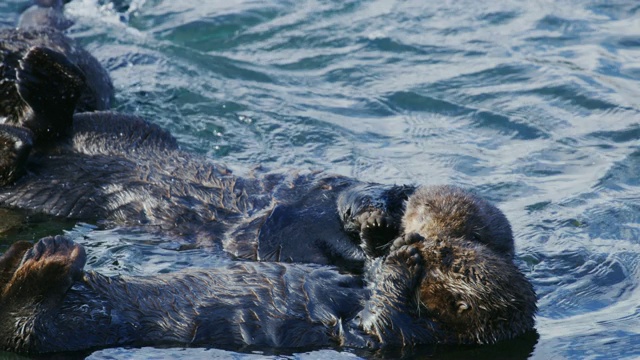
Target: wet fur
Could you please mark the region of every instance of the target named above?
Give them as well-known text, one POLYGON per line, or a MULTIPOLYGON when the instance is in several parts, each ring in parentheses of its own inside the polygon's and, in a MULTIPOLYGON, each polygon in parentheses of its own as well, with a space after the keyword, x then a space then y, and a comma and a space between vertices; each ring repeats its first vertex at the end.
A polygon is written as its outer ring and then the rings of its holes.
POLYGON ((4 123, 17 125, 21 125, 29 115, 29 106, 19 95, 16 85, 16 74, 20 61, 32 47, 42 47, 50 49, 64 55, 72 63, 79 68, 86 80, 85 84, 81 90, 81 95, 76 108, 78 112, 100 110, 105 110, 109 108, 113 97, 113 86, 107 72, 93 56, 57 29, 47 28, 31 29, 25 30, 19 29, 0 29, 0 117, 6 117, 4 123))
MULTIPOLYGON (((25 174, 13 184, 0 188, 0 205, 86 221, 99 222, 106 226, 142 227, 149 231, 180 237, 185 246, 221 247, 237 258, 267 261, 293 261, 340 265, 353 270, 361 269, 366 257, 356 232, 345 231, 338 206, 338 199, 346 194, 369 194, 354 186, 363 183, 351 178, 317 172, 264 172, 257 169, 252 176, 244 177, 237 176, 224 166, 179 149, 174 138, 165 131, 136 117, 119 114, 95 112, 75 115, 73 131, 70 138, 43 152, 32 153, 25 165, 25 174)), ((368 188, 376 197, 397 187, 370 183, 368 188)), ((402 199, 393 201, 402 205, 402 199)), ((402 211, 401 205, 394 211, 402 211)))
MULTIPOLYGON (((35 353, 69 351, 115 346, 169 345, 174 346, 211 346, 235 349, 284 347, 289 348, 339 346, 375 348, 440 343, 490 343, 515 337, 532 329, 535 307, 532 288, 515 267, 509 267, 506 258, 485 253, 486 249, 456 245, 447 238, 439 242, 419 241, 398 248, 370 268, 372 283, 365 287, 360 276, 340 274, 335 268, 326 266, 277 263, 238 262, 212 269, 189 269, 170 274, 142 277, 106 277, 94 272, 81 272, 85 257, 82 247, 63 237, 42 239, 25 254, 11 279, 2 285, 0 301, 0 348, 10 351, 35 353), (470 276, 460 272, 466 287, 456 288, 441 279, 438 272, 450 273, 459 263, 472 264, 470 276), (452 298, 445 305, 468 301, 467 311, 442 312, 442 305, 429 303, 435 288, 438 298, 443 292, 452 298), (458 262, 433 253, 445 253, 448 245, 455 247, 451 254, 458 262), (487 301, 486 296, 496 301, 487 301)), ((24 249, 11 250, 0 258, 0 264, 14 264, 24 249)))
MULTIPOLYGON (((15 140, 11 149, 12 134, 17 127, 0 124, 0 134, 6 134, 8 144, 0 157, 5 160, 6 185, 0 189, 0 205, 79 220, 97 222, 107 226, 143 227, 148 231, 179 237, 185 246, 222 247, 235 257, 265 261, 295 261, 338 265, 351 271, 360 271, 367 256, 377 256, 369 248, 378 242, 389 242, 397 235, 404 202, 415 187, 364 183, 351 178, 317 172, 269 172, 258 170, 246 177, 235 176, 224 166, 179 149, 175 140, 169 133, 135 116, 105 112, 73 114, 72 104, 61 105, 67 112, 50 110, 56 95, 69 100, 62 86, 57 87, 59 94, 38 96, 38 90, 52 78, 76 91, 83 80, 75 67, 60 54, 45 48, 32 48, 21 61, 18 72, 18 88, 34 109, 43 109, 34 120, 28 120, 22 130, 48 134, 59 134, 44 148, 37 146, 27 158, 29 147, 23 151, 29 139, 15 140), (349 226, 361 212, 384 214, 394 226, 383 232, 378 232, 379 226, 364 231, 360 226, 349 226), (46 116, 51 112, 64 117, 46 116)), ((383 223, 365 221, 366 225, 383 223)))
POLYGON ((459 187, 447 185, 421 187, 409 197, 402 219, 403 232, 407 234, 416 233, 428 239, 445 238, 462 238, 470 242, 479 242, 494 250, 496 254, 500 254, 512 259, 514 255, 514 244, 512 230, 506 217, 499 209, 484 199, 459 187))
MULTIPOLYGON (((121 345, 200 345, 236 348, 252 347, 312 347, 339 345, 358 347, 408 346, 425 343, 490 343, 518 336, 532 328, 536 294, 512 262, 514 241, 507 221, 499 210, 474 196, 456 188, 421 188, 362 183, 354 179, 318 173, 272 173, 257 171, 250 177, 238 177, 222 166, 179 150, 173 138, 166 132, 135 117, 108 113, 80 114, 71 118, 74 108, 63 104, 60 109, 37 111, 39 103, 28 96, 39 93, 49 74, 62 74, 59 88, 80 89, 84 74, 75 72, 77 64, 41 48, 32 48, 24 55, 20 52, 5 58, 5 94, 15 89, 28 106, 2 104, 17 113, 9 122, 35 132, 61 131, 58 140, 24 160, 20 146, 5 146, 8 160, 25 164, 26 174, 0 192, 2 204, 60 216, 106 222, 110 225, 142 227, 183 237, 196 246, 221 246, 239 258, 336 264, 347 270, 361 271, 364 259, 388 255, 373 261, 367 269, 367 287, 361 277, 339 274, 335 268, 325 266, 242 262, 210 270, 191 269, 172 274, 150 277, 109 277, 82 270, 86 257, 82 248, 61 237, 43 239, 32 248, 19 242, 0 259, 0 344, 6 350, 24 352, 52 352, 121 345), (47 112, 73 121, 60 129, 47 112), (11 71, 15 71, 16 86, 11 86, 11 71), (402 231, 406 235, 391 242, 402 231)), ((16 143, 15 132, 5 128, 7 144, 16 143)), ((33 36, 45 38, 61 36, 51 30, 33 36)))
POLYGON ((12 183, 23 174, 26 157, 33 148, 43 148, 62 136, 67 136, 72 124, 71 115, 76 111, 82 112, 109 109, 113 95, 113 85, 107 72, 94 57, 61 32, 72 24, 63 15, 63 2, 59 0, 36 0, 22 15, 17 29, 0 29, 0 185, 12 183), (30 53, 32 58, 26 61, 30 53))

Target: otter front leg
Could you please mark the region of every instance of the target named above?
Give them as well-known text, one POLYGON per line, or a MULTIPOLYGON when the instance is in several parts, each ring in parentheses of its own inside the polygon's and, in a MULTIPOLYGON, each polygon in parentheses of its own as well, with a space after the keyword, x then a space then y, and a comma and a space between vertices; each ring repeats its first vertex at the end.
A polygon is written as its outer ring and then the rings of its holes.
POLYGON ((377 184, 359 184, 345 190, 340 195, 337 202, 339 212, 345 231, 357 235, 366 254, 371 257, 379 257, 388 253, 389 243, 400 233, 401 221, 404 211, 404 203, 415 189, 411 186, 388 186, 377 184))
POLYGON ((419 243, 414 245, 406 245, 390 253, 382 263, 373 267, 375 274, 371 277, 372 293, 370 299, 365 302, 363 309, 354 320, 359 329, 368 335, 377 338, 380 345, 390 345, 405 346, 420 343, 428 343, 433 341, 434 326, 425 319, 420 317, 420 300, 419 295, 425 269, 425 261, 419 249, 419 243))
POLYGON ((25 165, 32 147, 32 133, 27 129, 5 124, 0 124, 0 186, 4 186, 16 181, 24 171, 25 165))
POLYGON ((367 255, 371 257, 379 257, 387 253, 390 242, 399 232, 399 224, 383 210, 374 208, 363 212, 354 218, 352 218, 352 226, 359 228, 359 236, 362 242, 361 246, 367 255))

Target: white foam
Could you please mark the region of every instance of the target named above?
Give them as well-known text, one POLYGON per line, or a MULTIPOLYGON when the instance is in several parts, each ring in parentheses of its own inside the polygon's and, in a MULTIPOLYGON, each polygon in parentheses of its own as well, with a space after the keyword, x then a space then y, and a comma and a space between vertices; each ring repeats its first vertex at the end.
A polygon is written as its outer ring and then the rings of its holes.
POLYGON ((140 33, 137 29, 129 27, 128 24, 129 17, 140 9, 145 4, 146 0, 132 0, 128 10, 122 13, 118 12, 114 7, 113 3, 111 2, 101 5, 98 0, 74 0, 65 6, 65 14, 70 18, 75 20, 90 19, 95 21, 123 27, 127 29, 130 32, 140 33))

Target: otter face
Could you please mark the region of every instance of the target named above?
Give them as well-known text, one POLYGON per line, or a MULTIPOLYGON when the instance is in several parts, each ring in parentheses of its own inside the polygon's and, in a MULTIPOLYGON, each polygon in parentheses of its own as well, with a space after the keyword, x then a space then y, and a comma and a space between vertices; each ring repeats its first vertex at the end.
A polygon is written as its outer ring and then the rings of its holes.
POLYGON ((445 343, 468 344, 485 344, 513 338, 533 329, 536 306, 536 295, 532 286, 511 260, 499 255, 481 245, 455 238, 438 238, 431 241, 423 241, 415 244, 424 259, 425 268, 416 292, 421 316, 433 321, 441 332, 439 341, 445 343))
POLYGON ((417 189, 408 199, 402 223, 404 234, 416 233, 427 239, 442 238, 459 238, 474 242, 483 244, 503 256, 512 259, 514 254, 514 243, 511 228, 508 221, 502 212, 487 201, 464 190, 453 186, 424 186, 417 189))
POLYGON ((357 325, 367 333, 379 339, 381 343, 402 345, 428 343, 463 344, 488 344, 517 337, 533 330, 536 308, 536 295, 531 284, 509 258, 480 243, 460 237, 448 237, 442 236, 426 239, 418 234, 405 234, 405 240, 396 239, 389 254, 379 266, 373 266, 369 282, 372 288, 372 294, 357 317, 357 325))
POLYGON ((424 261, 424 270, 420 276, 415 294, 420 311, 419 316, 433 321, 440 331, 440 343, 484 344, 512 338, 532 329, 536 310, 536 296, 531 284, 513 263, 514 249, 513 235, 508 221, 502 212, 485 200, 459 188, 451 186, 419 187, 408 199, 403 219, 404 237, 397 239, 392 247, 392 251, 406 245, 413 246, 420 252, 424 261))

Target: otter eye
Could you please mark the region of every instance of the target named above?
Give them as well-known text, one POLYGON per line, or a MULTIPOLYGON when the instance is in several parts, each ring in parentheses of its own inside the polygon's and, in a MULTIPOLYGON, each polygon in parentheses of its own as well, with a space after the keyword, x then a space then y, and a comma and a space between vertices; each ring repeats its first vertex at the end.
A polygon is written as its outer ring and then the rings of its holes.
POLYGON ((467 302, 463 301, 459 301, 456 303, 457 307, 457 311, 458 315, 462 314, 462 313, 471 308, 469 304, 467 302))

